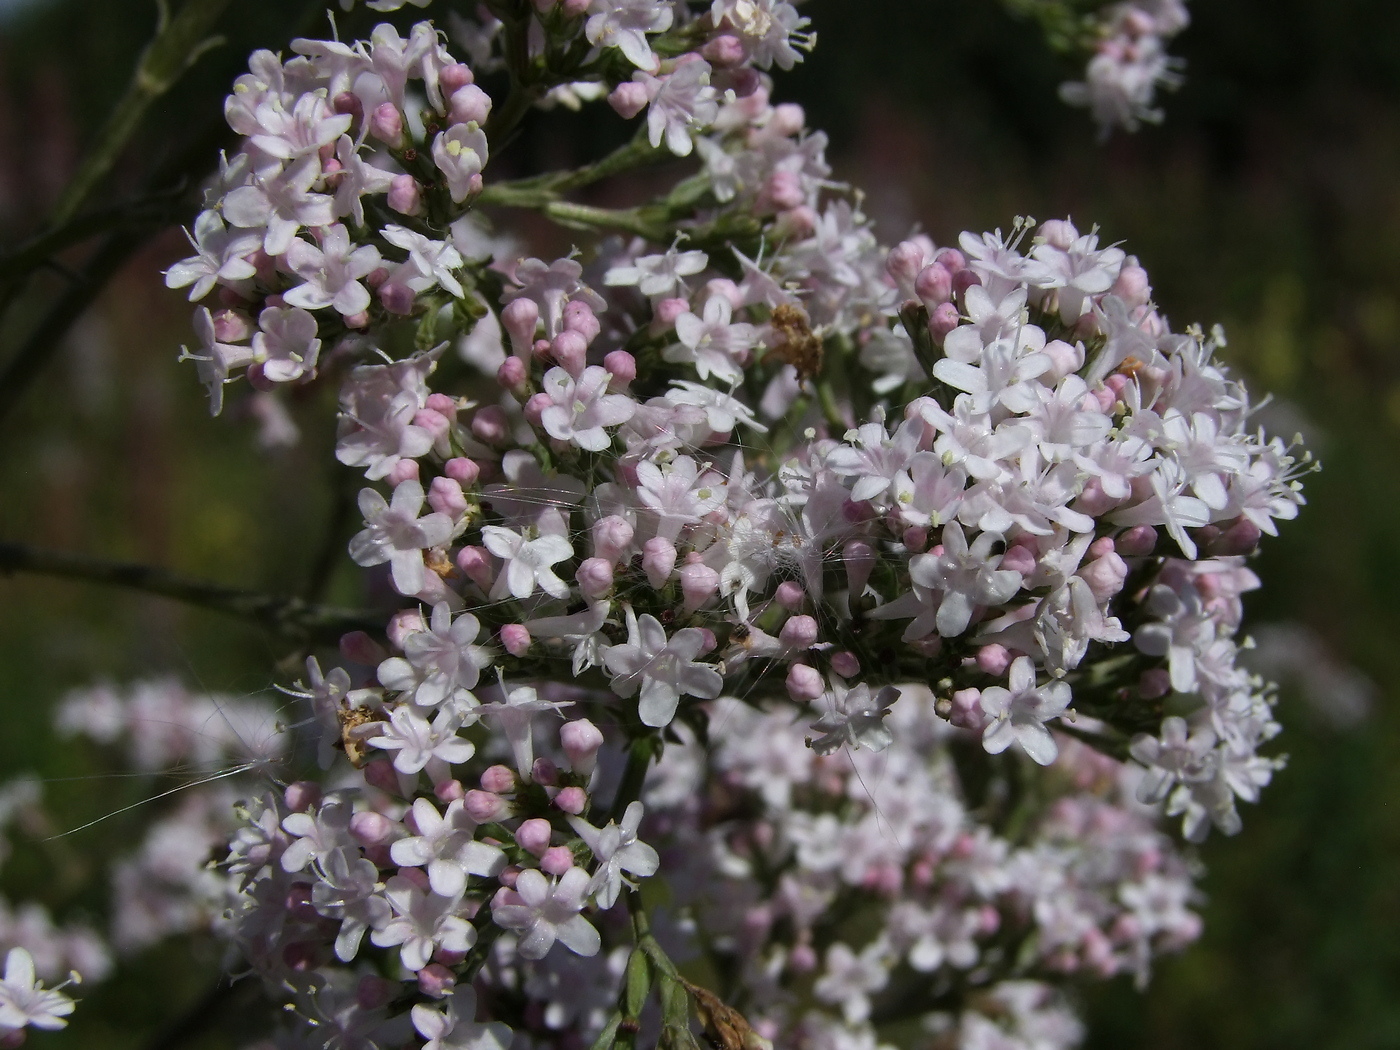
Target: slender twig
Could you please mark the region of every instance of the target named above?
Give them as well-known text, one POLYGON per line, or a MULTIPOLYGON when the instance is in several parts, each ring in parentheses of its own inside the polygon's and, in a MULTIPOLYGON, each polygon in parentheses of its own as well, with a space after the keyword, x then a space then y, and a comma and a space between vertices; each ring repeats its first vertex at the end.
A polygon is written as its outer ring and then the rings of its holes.
POLYGON ((640 797, 649 766, 656 752, 656 742, 654 736, 646 735, 634 739, 630 746, 626 765, 611 808, 610 819, 615 822, 620 822, 628 806, 640 797))
POLYGON ((300 638, 335 638, 350 630, 382 630, 384 617, 367 610, 350 609, 310 603, 298 597, 249 591, 189 577, 162 568, 36 548, 16 543, 0 542, 0 574, 24 572, 122 587, 175 599, 192 605, 255 621, 276 634, 300 638))
POLYGON ((175 1050, 189 1043, 193 1038, 213 1026, 238 988, 227 976, 221 976, 217 983, 181 1014, 153 1037, 143 1050, 175 1050))

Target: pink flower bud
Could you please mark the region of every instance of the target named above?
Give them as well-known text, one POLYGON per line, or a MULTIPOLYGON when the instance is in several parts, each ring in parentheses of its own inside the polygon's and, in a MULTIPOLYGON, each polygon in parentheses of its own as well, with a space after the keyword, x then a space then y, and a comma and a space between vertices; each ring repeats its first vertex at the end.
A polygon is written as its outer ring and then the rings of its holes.
POLYGON ((955 691, 951 698, 951 708, 947 720, 953 725, 963 729, 980 730, 985 726, 986 718, 981 706, 981 690, 974 688, 969 688, 955 691))
POLYGON ((554 762, 548 758, 543 757, 535 759, 531 769, 531 779, 538 784, 551 786, 557 783, 558 777, 558 769, 554 762))
POLYGON ((452 970, 437 962, 431 962, 416 974, 419 991, 431 998, 442 999, 451 993, 456 984, 456 976, 452 970))
POLYGON ((712 630, 707 627, 699 627, 702 638, 700 650, 701 654, 708 653, 714 650, 717 646, 717 640, 712 630))
POLYGON ((849 588, 852 595, 858 597, 863 594, 867 583, 877 562, 876 553, 869 543, 862 540, 852 540, 844 545, 842 554, 847 574, 849 588))
POLYGON ((576 332, 584 337, 586 342, 590 343, 601 333, 601 325, 589 304, 580 300, 572 300, 565 305, 563 316, 565 329, 576 332))
POLYGON ((629 548, 634 537, 634 529, 626 519, 616 515, 609 515, 598 520, 592 527, 592 536, 595 555, 615 564, 629 548))
POLYGON ((363 775, 367 783, 376 788, 389 794, 395 795, 399 793, 398 777, 391 763, 387 760, 381 760, 370 761, 362 770, 363 775))
POLYGON ((434 794, 440 801, 448 804, 465 798, 466 790, 460 781, 455 779, 448 779, 434 784, 434 794))
POLYGON ((1122 500, 1108 495, 1103 489, 1101 479, 1092 476, 1085 484, 1084 489, 1074 503, 1074 509, 1092 517, 1101 517, 1120 504, 1122 500))
POLYGON ((788 954, 787 964, 790 970, 797 974, 806 974, 814 972, 819 967, 819 959, 817 954, 810 944, 803 942, 794 946, 788 954))
POLYGON ((692 613, 699 609, 718 592, 720 581, 719 572, 700 561, 682 565, 679 572, 682 593, 684 597, 683 610, 686 614, 692 613))
POLYGON ((664 331, 673 328, 678 317, 689 312, 689 304, 687 300, 678 298, 670 298, 659 301, 654 308, 653 321, 653 330, 664 331))
POLYGON ((778 169, 770 175, 763 189, 762 197, 777 210, 795 209, 803 205, 806 199, 799 173, 786 169, 778 169))
POLYGON ((413 424, 427 430, 433 437, 435 441, 441 441, 448 435, 452 421, 429 406, 421 409, 414 415, 413 424))
POLYGON ((613 588, 614 574, 612 564, 605 559, 595 557, 584 560, 579 566, 575 575, 581 591, 587 597, 597 599, 605 597, 613 588))
POLYGON ((817 214, 811 206, 803 205, 778 213, 774 226, 775 232, 784 237, 807 237, 812 235, 817 225, 817 214))
POLYGON ((471 422, 471 430, 474 436, 486 444, 501 444, 509 438, 509 421, 503 409, 494 405, 487 405, 477 410, 471 422))
POLYGON ((831 656, 831 667, 834 672, 843 678, 850 679, 859 674, 860 666, 858 658, 852 653, 848 651, 840 651, 831 656))
POLYGON ((483 771, 480 780, 480 785, 483 790, 499 794, 509 793, 516 788, 516 775, 513 769, 503 764, 495 764, 483 771))
POLYGON ((825 692, 825 682, 821 674, 817 669, 806 664, 794 663, 790 668, 786 678, 786 686, 790 697, 796 701, 806 701, 815 700, 825 692))
POLYGON ((521 848, 538 857, 542 855, 549 848, 552 835, 552 828, 549 821, 542 818, 532 818, 521 823, 515 834, 515 840, 521 848))
POLYGON ((426 399, 425 408, 437 413, 450 423, 455 420, 458 410, 458 403, 450 396, 440 393, 432 393, 426 399))
POLYGON ((976 655, 977 666, 985 673, 994 677, 1001 677, 1006 674, 1012 661, 1011 655, 1007 648, 999 644, 993 643, 982 647, 976 655))
POLYGON ((1143 672, 1139 680, 1139 692, 1143 699, 1152 700, 1165 696, 1171 689, 1170 674, 1168 670, 1163 668, 1153 668, 1143 672))
POLYGON ((1128 567, 1122 558, 1116 553, 1112 552, 1096 559, 1080 569, 1079 574, 1087 583, 1096 600, 1102 604, 1121 591, 1128 573, 1128 567))
POLYGON ((403 117, 398 108, 392 103, 386 102, 376 108, 370 117, 370 134, 391 148, 399 148, 403 142, 403 117))
POLYGON ((953 291, 956 296, 962 296, 969 287, 982 285, 981 279, 972 269, 963 269, 953 275, 953 291))
POLYGON ((509 654, 518 658, 523 657, 528 650, 532 640, 528 629, 520 624, 506 624, 501 627, 500 636, 502 644, 509 654))
POLYGON ((1028 575, 1035 571, 1037 563, 1036 553, 1026 547, 1018 544, 1008 547, 997 568, 1019 572, 1023 575, 1028 575))
POLYGON ((1134 265, 1124 265, 1110 293, 1121 297, 1130 308, 1144 306, 1150 300, 1151 290, 1148 274, 1142 267, 1134 265))
POLYGON ((445 475, 456 481, 465 488, 474 485, 480 476, 480 469, 474 460, 463 457, 456 457, 447 461, 443 468, 445 475))
POLYGON ((391 981, 375 975, 364 975, 357 984, 355 994, 356 1003, 364 1010, 376 1010, 388 1004, 402 987, 399 981, 391 981))
POLYGON ((402 649, 404 642, 409 635, 425 630, 426 626, 421 611, 416 608, 398 610, 390 617, 386 629, 386 634, 391 644, 397 649, 402 649))
POLYGON ((586 366, 588 343, 584 336, 580 333, 566 328, 552 340, 551 349, 554 358, 571 376, 578 377, 586 366))
POLYGON ((535 341, 532 348, 533 355, 542 361, 548 361, 551 355, 551 342, 547 339, 542 338, 535 341))
POLYGON ((1218 541, 1211 545, 1211 554, 1215 556, 1234 556, 1250 554, 1258 547, 1262 534, 1258 526, 1247 518, 1241 517, 1226 529, 1218 541))
POLYGON ((920 271, 914 283, 915 292, 926 307, 931 311, 941 304, 949 302, 954 284, 954 276, 941 263, 934 263, 920 271))
POLYGON ((554 805, 562 811, 574 815, 578 815, 584 812, 588 804, 588 798, 586 792, 579 786, 569 786, 560 790, 553 800, 554 805))
POLYGON ((310 781, 298 781, 290 784, 284 789, 284 800, 288 808, 294 812, 306 812, 316 805, 320 800, 322 793, 319 785, 310 781))
POLYGON ((391 282, 387 282, 378 289, 377 294, 384 308, 390 313, 402 316, 408 315, 412 313, 416 299, 416 293, 410 288, 402 284, 391 282))
POLYGON ((561 876, 573 867, 573 855, 567 846, 554 846, 545 851, 540 860, 540 868, 549 875, 561 876))
POLYGON ((363 104, 359 97, 352 92, 347 92, 338 93, 332 101, 332 108, 337 114, 346 115, 351 115, 353 119, 352 127, 360 122, 363 116, 363 104))
POLYGON ((347 328, 359 330, 365 328, 369 322, 369 315, 368 311, 360 311, 354 314, 343 316, 343 322, 347 328))
POLYGON ((951 302, 944 302, 935 307, 930 313, 929 328, 930 333, 935 343, 941 345, 945 337, 959 325, 959 317, 957 309, 951 302))
POLYGON ((421 214, 423 209, 422 200, 422 187, 411 174, 400 174, 391 180, 386 201, 390 209, 403 215, 414 216, 421 214))
POLYGON ((579 18, 586 13, 590 4, 591 0, 561 0, 559 8, 564 17, 571 19, 579 18))
POLYGON ((1052 219, 1045 222, 1040 226, 1038 234, 1047 244, 1062 250, 1068 250, 1079 236, 1078 232, 1073 223, 1067 220, 1052 219))
POLYGON ((779 642, 788 650, 800 650, 810 648, 819 638, 819 629, 816 619, 810 616, 798 614, 788 618, 783 625, 778 636, 779 642))
POLYGON ((651 586, 655 589, 660 589, 668 580, 677 560, 677 553, 673 544, 665 538, 656 537, 646 541, 643 547, 642 567, 651 586))
POLYGON ((449 119, 452 124, 484 124, 492 109, 492 101, 489 95, 475 84, 467 84, 453 92, 449 101, 449 119))
POLYGON ((1084 364, 1084 351, 1082 345, 1072 345, 1062 340, 1053 340, 1046 344, 1043 352, 1052 360, 1052 366, 1047 376, 1042 377, 1043 382, 1055 382, 1077 371, 1084 364))
POLYGON ((570 766, 573 771, 585 776, 591 774, 596 765, 596 756, 604 741, 603 733, 588 719, 578 719, 564 724, 560 730, 560 742, 569 760, 570 766))
POLYGON ((802 106, 794 103, 784 103, 775 107, 766 130, 771 134, 787 137, 791 137, 800 133, 805 128, 805 114, 802 106))
POLYGON ((446 65, 439 72, 439 83, 444 94, 449 96, 464 86, 474 83, 474 75, 471 70, 466 64, 458 62, 446 65))
POLYGON ((935 255, 934 261, 940 264, 951 273, 955 274, 964 269, 967 265, 965 256, 959 250, 951 248, 940 249, 935 255))
POLYGON ((396 823, 380 813, 370 810, 352 813, 348 829, 355 841, 363 846, 377 846, 387 844, 393 840, 398 829, 396 823))
POLYGON ((507 866, 497 876, 499 882, 509 889, 499 891, 493 903, 504 903, 517 904, 521 903, 521 897, 508 890, 512 890, 516 885, 521 869, 516 866, 507 866))
POLYGON ((500 796, 490 792, 472 789, 467 791, 464 800, 464 810, 472 821, 479 824, 497 820, 505 816, 508 811, 507 803, 500 796))
POLYGON ((536 427, 542 426, 543 413, 553 405, 553 401, 547 393, 539 392, 529 397, 522 409, 523 416, 530 425, 536 427))
POLYGON ((746 57, 744 45, 739 38, 731 34, 723 34, 710 39, 701 50, 701 54, 717 69, 740 65, 746 57))
POLYGON ((489 554, 485 549, 477 546, 462 547, 456 557, 456 565, 471 581, 484 591, 489 591, 495 578, 489 554))
POLYGON ((915 526, 903 530, 902 541, 906 549, 911 553, 917 553, 923 551, 927 545, 928 539, 928 529, 921 527, 915 526))
POLYGON ((1127 529, 1116 537, 1115 542, 1118 553, 1125 557, 1132 557, 1149 555, 1155 548, 1158 540, 1158 535, 1154 526, 1140 525, 1127 529))
POLYGON ((805 593, 800 585, 794 581, 788 580, 778 585, 775 592, 775 599, 780 606, 791 611, 796 611, 803 606, 805 599, 805 593))
POLYGON ((267 378, 262 362, 255 362, 249 366, 246 372, 246 377, 253 388, 264 393, 272 391, 276 388, 276 382, 267 378))
POLYGON ((504 389, 514 392, 522 392, 529 378, 529 374, 524 362, 520 358, 513 356, 507 356, 498 369, 496 377, 498 384, 504 389))
POLYGON ((886 259, 885 267, 888 274, 901 286, 907 288, 911 286, 927 262, 924 245, 913 239, 901 242, 892 249, 886 259))
POLYGON ((635 378, 637 371, 635 357, 630 353, 623 350, 616 350, 607 354, 603 363, 605 369, 610 373, 609 391, 614 392, 625 391, 635 378))
POLYGON ((626 81, 619 84, 607 97, 608 104, 624 119, 630 120, 638 115, 649 103, 648 93, 644 85, 634 81, 626 81))
POLYGON ((500 320, 510 337, 515 355, 522 358, 529 357, 539 319, 539 308, 533 300, 521 297, 513 300, 501 310, 500 320))
POLYGON ((389 656, 384 648, 364 631, 353 631, 342 635, 339 641, 339 650, 342 657, 348 661, 366 666, 376 666, 389 656))
POLYGON ((422 868, 410 866, 400 866, 397 870, 396 874, 410 882, 419 889, 425 892, 429 891, 430 887, 428 875, 422 868))
POLYGON ((404 458, 397 461, 386 476, 386 480, 389 485, 396 488, 400 484, 408 480, 418 480, 420 473, 420 467, 416 460, 404 458))

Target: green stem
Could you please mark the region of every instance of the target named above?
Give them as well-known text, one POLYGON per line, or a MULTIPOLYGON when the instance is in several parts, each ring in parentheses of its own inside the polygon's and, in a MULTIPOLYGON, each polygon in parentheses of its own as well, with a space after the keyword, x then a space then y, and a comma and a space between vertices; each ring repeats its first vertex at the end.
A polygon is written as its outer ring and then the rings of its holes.
POLYGON ((277 634, 299 638, 336 638, 351 630, 382 631, 384 618, 369 611, 340 608, 311 603, 295 597, 248 591, 185 576, 161 568, 40 549, 16 543, 0 542, 0 574, 23 572, 122 587, 179 600, 199 607, 255 621, 277 634))
POLYGON ((610 819, 615 822, 620 822, 628 806, 639 798, 644 784, 648 768, 656 750, 655 738, 649 733, 633 740, 629 749, 626 766, 610 811, 610 819))
POLYGON ((0 282, 9 282, 22 277, 56 254, 99 234, 117 229, 167 225, 182 210, 177 205, 186 188, 182 185, 167 191, 82 214, 61 225, 53 226, 0 257, 0 282))

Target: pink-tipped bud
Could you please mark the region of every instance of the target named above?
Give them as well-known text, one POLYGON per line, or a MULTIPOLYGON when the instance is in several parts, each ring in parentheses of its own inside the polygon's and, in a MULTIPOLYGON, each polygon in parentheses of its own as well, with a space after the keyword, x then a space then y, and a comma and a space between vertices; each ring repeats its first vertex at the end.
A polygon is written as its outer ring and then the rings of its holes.
POLYGON ((496 378, 498 383, 503 389, 513 392, 523 392, 529 377, 529 373, 524 362, 520 358, 513 356, 507 356, 498 369, 496 378))
POLYGON ((1101 480, 1096 477, 1090 477, 1074 504, 1074 509, 1095 518, 1103 516, 1123 501, 1121 498, 1116 498, 1107 494, 1103 489, 1101 480))
POLYGON ((464 800, 466 792, 464 785, 457 779, 445 779, 434 784, 434 794, 441 802, 449 804, 455 801, 464 800))
POLYGON ((445 475, 456 481, 465 488, 475 485, 480 475, 480 467, 473 459, 462 457, 455 457, 447 461, 443 468, 445 475))
POLYGON ((789 137, 799 134, 805 128, 805 113, 801 105, 793 103, 784 103, 775 107, 766 129, 771 134, 789 137))
POLYGON ((559 7, 560 12, 567 18, 572 19, 582 17, 587 11, 592 0, 560 0, 559 7))
POLYGON ((819 967, 819 958, 815 950, 809 943, 803 942, 794 946, 788 954, 787 964, 790 970, 797 974, 806 974, 814 972, 819 967))
POLYGON ((1062 340, 1053 340, 1046 344, 1043 352, 1051 359, 1052 367, 1042 381, 1055 382, 1077 371, 1084 364, 1084 350, 1082 344, 1072 345, 1062 340))
POLYGON ((376 108, 370 118, 370 133, 380 141, 392 148, 399 148, 403 142, 403 116, 396 105, 386 102, 376 108))
POLYGON ((708 565, 698 562, 689 562, 681 567, 678 573, 683 597, 683 612, 687 614, 693 613, 707 603, 718 591, 720 583, 719 573, 708 565))
POLYGON ((854 678, 860 671, 860 662, 853 652, 841 651, 831 655, 831 667, 833 672, 846 679, 854 678))
POLYGON ((389 760, 375 760, 368 763, 363 769, 362 774, 369 785, 394 796, 399 793, 399 783, 397 774, 389 760))
POLYGON ((825 690, 825 682, 822 675, 817 669, 806 664, 794 663, 790 668, 786 678, 786 687, 790 697, 796 701, 811 701, 821 696, 825 690))
POLYGON ((452 93, 449 102, 449 119, 452 124, 484 124, 492 109, 492 101, 489 95, 474 83, 462 87, 452 93))
POLYGON ((575 575, 581 591, 588 598, 601 599, 611 592, 614 581, 614 572, 612 564, 606 559, 596 557, 586 559, 580 564, 575 575))
POLYGON ((581 333, 566 328, 558 334, 551 343, 551 352, 556 362, 574 377, 580 375, 587 363, 588 342, 581 333))
POLYGON ((667 298, 657 303, 654 309, 653 322, 652 326, 654 331, 665 331, 673 328, 678 318, 691 310, 688 301, 680 298, 667 298))
POLYGON ((553 401, 547 393, 539 392, 529 397, 522 409, 523 416, 531 426, 538 427, 542 426, 543 413, 553 405, 553 401))
POLYGON ((521 848, 538 857, 542 855, 549 848, 552 835, 552 828, 549 821, 542 818, 532 818, 521 823, 515 834, 515 840, 521 848))
POLYGON ((595 555, 615 564, 631 546, 635 533, 632 525, 625 519, 617 515, 608 515, 598 520, 591 529, 595 555))
POLYGON ((533 345, 532 350, 533 355, 542 361, 548 361, 551 356, 551 342, 547 339, 542 338, 536 340, 533 345))
POLYGON ((572 300, 565 305, 563 313, 564 328, 582 335, 589 344, 601 333, 601 325, 590 305, 582 300, 572 300))
POLYGON ((489 767, 481 774, 480 785, 483 790, 499 794, 504 794, 514 791, 517 783, 515 771, 504 764, 497 764, 489 767))
POLYGON ((502 309, 500 319, 511 340, 514 353, 521 358, 529 358, 539 320, 539 307, 533 300, 521 297, 513 300, 502 309))
POLYGON ((313 781, 297 781, 288 785, 284 791, 284 800, 288 808, 294 812, 307 812, 320 801, 322 794, 320 786, 313 781))
POLYGON ((432 393, 426 399, 425 408, 438 414, 450 422, 455 420, 459 407, 457 401, 447 395, 440 393, 432 393))
POLYGON ((957 727, 972 730, 982 730, 987 720, 981 706, 981 690, 974 688, 967 688, 952 693, 948 722, 957 727))
POLYGON ((645 85, 634 81, 626 81, 618 85, 607 97, 608 104, 624 119, 633 119, 650 103, 645 85))
POLYGON ((1156 529, 1149 525, 1140 525, 1129 528, 1115 538, 1117 552, 1124 557, 1146 556, 1154 550, 1157 544, 1158 536, 1156 529))
POLYGON ((636 360, 632 354, 623 350, 616 350, 607 354, 604 359, 604 367, 610 375, 609 390, 613 392, 625 391, 628 386, 635 380, 637 372, 636 360))
POLYGON ((387 844, 393 840, 397 832, 397 824, 381 813, 369 810, 352 813, 349 823, 348 830, 357 843, 363 846, 379 846, 387 844))
POLYGON ((412 313, 416 299, 416 293, 406 285, 394 282, 387 282, 379 288, 377 293, 381 303, 388 312, 400 316, 406 316, 412 313))
POLYGON ((851 594, 858 597, 862 594, 877 562, 877 556, 870 544, 862 540, 852 540, 845 544, 842 553, 851 594))
POLYGON ((711 39, 701 48, 701 53, 715 68, 725 68, 739 65, 745 60, 746 53, 743 43, 739 38, 731 34, 722 34, 711 39))
POLYGON ((391 644, 397 649, 401 650, 406 639, 411 635, 425 630, 426 626, 421 610, 416 608, 398 610, 392 614, 386 627, 386 634, 391 644))
POLYGON ((1130 308, 1146 305, 1151 296, 1151 288, 1147 272, 1140 266, 1126 265, 1120 271, 1111 293, 1121 297, 1130 308))
POLYGON ((472 821, 479 824, 502 819, 508 812, 508 807, 504 799, 491 792, 473 789, 466 792, 463 808, 472 821))
POLYGON ((404 458, 397 461, 390 470, 385 480, 392 487, 396 487, 405 481, 418 479, 420 474, 420 466, 416 460, 404 458))
POLYGON ((1139 680, 1139 692, 1143 699, 1151 700, 1161 698, 1171 691, 1170 672, 1165 668, 1153 668, 1143 672, 1139 680))
POLYGON ((972 269, 963 269, 953 275, 953 293, 958 296, 963 296, 968 288, 981 285, 981 278, 972 269))
POLYGON ((1017 572, 1025 576, 1034 572, 1037 565, 1036 553, 1027 547, 1018 544, 1008 547, 1000 562, 998 568, 1017 572))
POLYGON ((1104 536, 1095 540, 1088 549, 1086 557, 1091 560, 1103 557, 1108 554, 1116 553, 1116 547, 1112 537, 1104 536))
POLYGON ((531 778, 536 784, 552 786, 558 782, 558 769, 555 763, 549 758, 536 758, 531 768, 531 778))
POLYGON ((944 302, 935 307, 930 313, 929 328, 930 333, 935 343, 941 345, 946 336, 959 326, 959 317, 957 309, 951 302, 944 302))
POLYGON ((775 233, 785 237, 810 237, 816 229, 818 218, 814 208, 805 205, 779 212, 774 225, 775 233))
POLYGON ((997 643, 993 643, 982 647, 976 654, 976 663, 980 670, 989 675, 1000 678, 1006 674, 1012 661, 1011 654, 1007 648, 997 643))
POLYGON ((438 962, 431 962, 417 973, 417 982, 419 991, 430 998, 441 999, 452 993, 456 983, 456 974, 451 970, 438 962))
POLYGON ((927 546, 929 535, 927 528, 914 526, 903 530, 902 541, 907 551, 911 553, 917 553, 923 551, 927 546))
POLYGON ((357 330, 365 328, 369 322, 369 315, 368 311, 360 311, 354 314, 343 316, 343 322, 347 328, 357 330))
POLYGON ((778 637, 779 642, 788 650, 801 650, 809 648, 815 644, 819 636, 818 622, 812 616, 799 614, 790 617, 784 622, 778 637))
POLYGON ((415 413, 413 424, 426 430, 433 436, 435 442, 443 440, 449 433, 451 426, 451 420, 428 406, 415 413))
POLYGON ((778 169, 771 174, 763 188, 762 197, 776 210, 784 211, 801 207, 806 199, 800 173, 786 169, 778 169))
POLYGON ((494 572, 489 554, 485 549, 478 546, 468 546, 462 548, 458 553, 455 560, 458 568, 475 584, 483 591, 490 591, 493 582, 494 572))
POLYGON ((931 311, 941 304, 946 303, 950 300, 955 276, 939 263, 934 263, 921 270, 914 283, 915 292, 926 307, 931 311))
POLYGON ((439 72, 439 85, 444 94, 449 96, 464 86, 474 83, 474 74, 466 64, 458 62, 445 65, 439 72))
POLYGON ((376 666, 389 656, 387 651, 365 631, 353 631, 340 636, 338 648, 342 657, 348 661, 365 666, 376 666))
POLYGON ((965 256, 958 249, 946 248, 935 253, 934 261, 942 265, 951 273, 955 274, 965 268, 967 264, 965 256))
POLYGON ((500 444, 509 437, 509 421, 503 409, 494 405, 487 405, 477 410, 471 422, 471 431, 475 437, 487 444, 500 444))
POLYGON ((503 646, 509 654, 517 658, 522 657, 528 652, 532 640, 530 633, 526 627, 520 624, 505 624, 500 629, 500 638, 503 646))
POLYGON ((789 611, 799 610, 803 606, 805 599, 805 593, 800 585, 794 581, 788 580, 779 584, 775 591, 775 599, 778 604, 789 611))
POLYGON ((417 216, 423 211, 422 199, 422 187, 411 174, 400 174, 391 180, 386 201, 391 210, 407 216, 417 216))
POLYGON ((1079 234, 1073 223, 1068 220, 1051 219, 1045 222, 1040 226, 1038 234, 1048 245, 1063 250, 1068 250, 1078 238, 1079 234))
POLYGON ((584 812, 588 804, 588 797, 583 788, 576 786, 569 786, 560 790, 553 800, 553 804, 563 812, 574 815, 578 815, 584 812))
POLYGON ((346 115, 351 115, 353 119, 352 127, 360 122, 364 113, 363 104, 360 98, 352 92, 347 92, 338 93, 332 101, 332 108, 337 114, 346 115))
MULTIPOLYGON (((545 851, 540 860, 540 867, 546 873, 557 877, 561 876, 574 866, 574 860, 572 852, 565 846, 554 846, 545 851)), ((565 812, 575 812, 570 809, 565 812)), ((576 812, 582 813, 581 809, 576 812)))
POLYGON ((643 547, 642 567, 651 586, 659 590, 668 580, 676 564, 677 554, 675 547, 670 541, 662 537, 655 537, 646 541, 643 547))
POLYGON ((1078 574, 1085 580, 1096 600, 1101 603, 1105 602, 1121 591, 1128 573, 1128 568, 1121 556, 1112 552, 1096 559, 1080 569, 1078 574))
POLYGON ((1217 556, 1233 556, 1249 554, 1256 550, 1262 537, 1262 533, 1258 526, 1247 518, 1241 517, 1226 529, 1221 536, 1211 547, 1211 554, 1217 556))
POLYGON ((702 654, 714 651, 718 643, 713 631, 707 627, 699 627, 702 638, 700 650, 702 654))
POLYGON ((595 767, 598 752, 604 742, 603 733, 588 719, 578 719, 564 724, 560 730, 560 742, 569 760, 570 767, 574 772, 585 776, 590 775, 595 767))
POLYGON ((924 246, 918 240, 905 240, 891 249, 885 263, 886 271, 901 287, 907 288, 911 286, 927 263, 924 246))

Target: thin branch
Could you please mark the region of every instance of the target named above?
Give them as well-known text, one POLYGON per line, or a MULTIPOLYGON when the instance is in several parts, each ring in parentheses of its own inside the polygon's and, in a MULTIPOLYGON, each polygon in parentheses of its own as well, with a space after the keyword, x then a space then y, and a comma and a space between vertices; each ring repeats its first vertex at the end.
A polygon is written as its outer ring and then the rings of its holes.
POLYGON ((276 634, 302 639, 335 638, 351 630, 379 631, 383 629, 384 617, 368 610, 340 608, 308 602, 298 597, 249 591, 189 577, 161 568, 36 548, 16 543, 0 542, 0 574, 23 572, 122 587, 179 600, 192 605, 254 621, 276 634))

